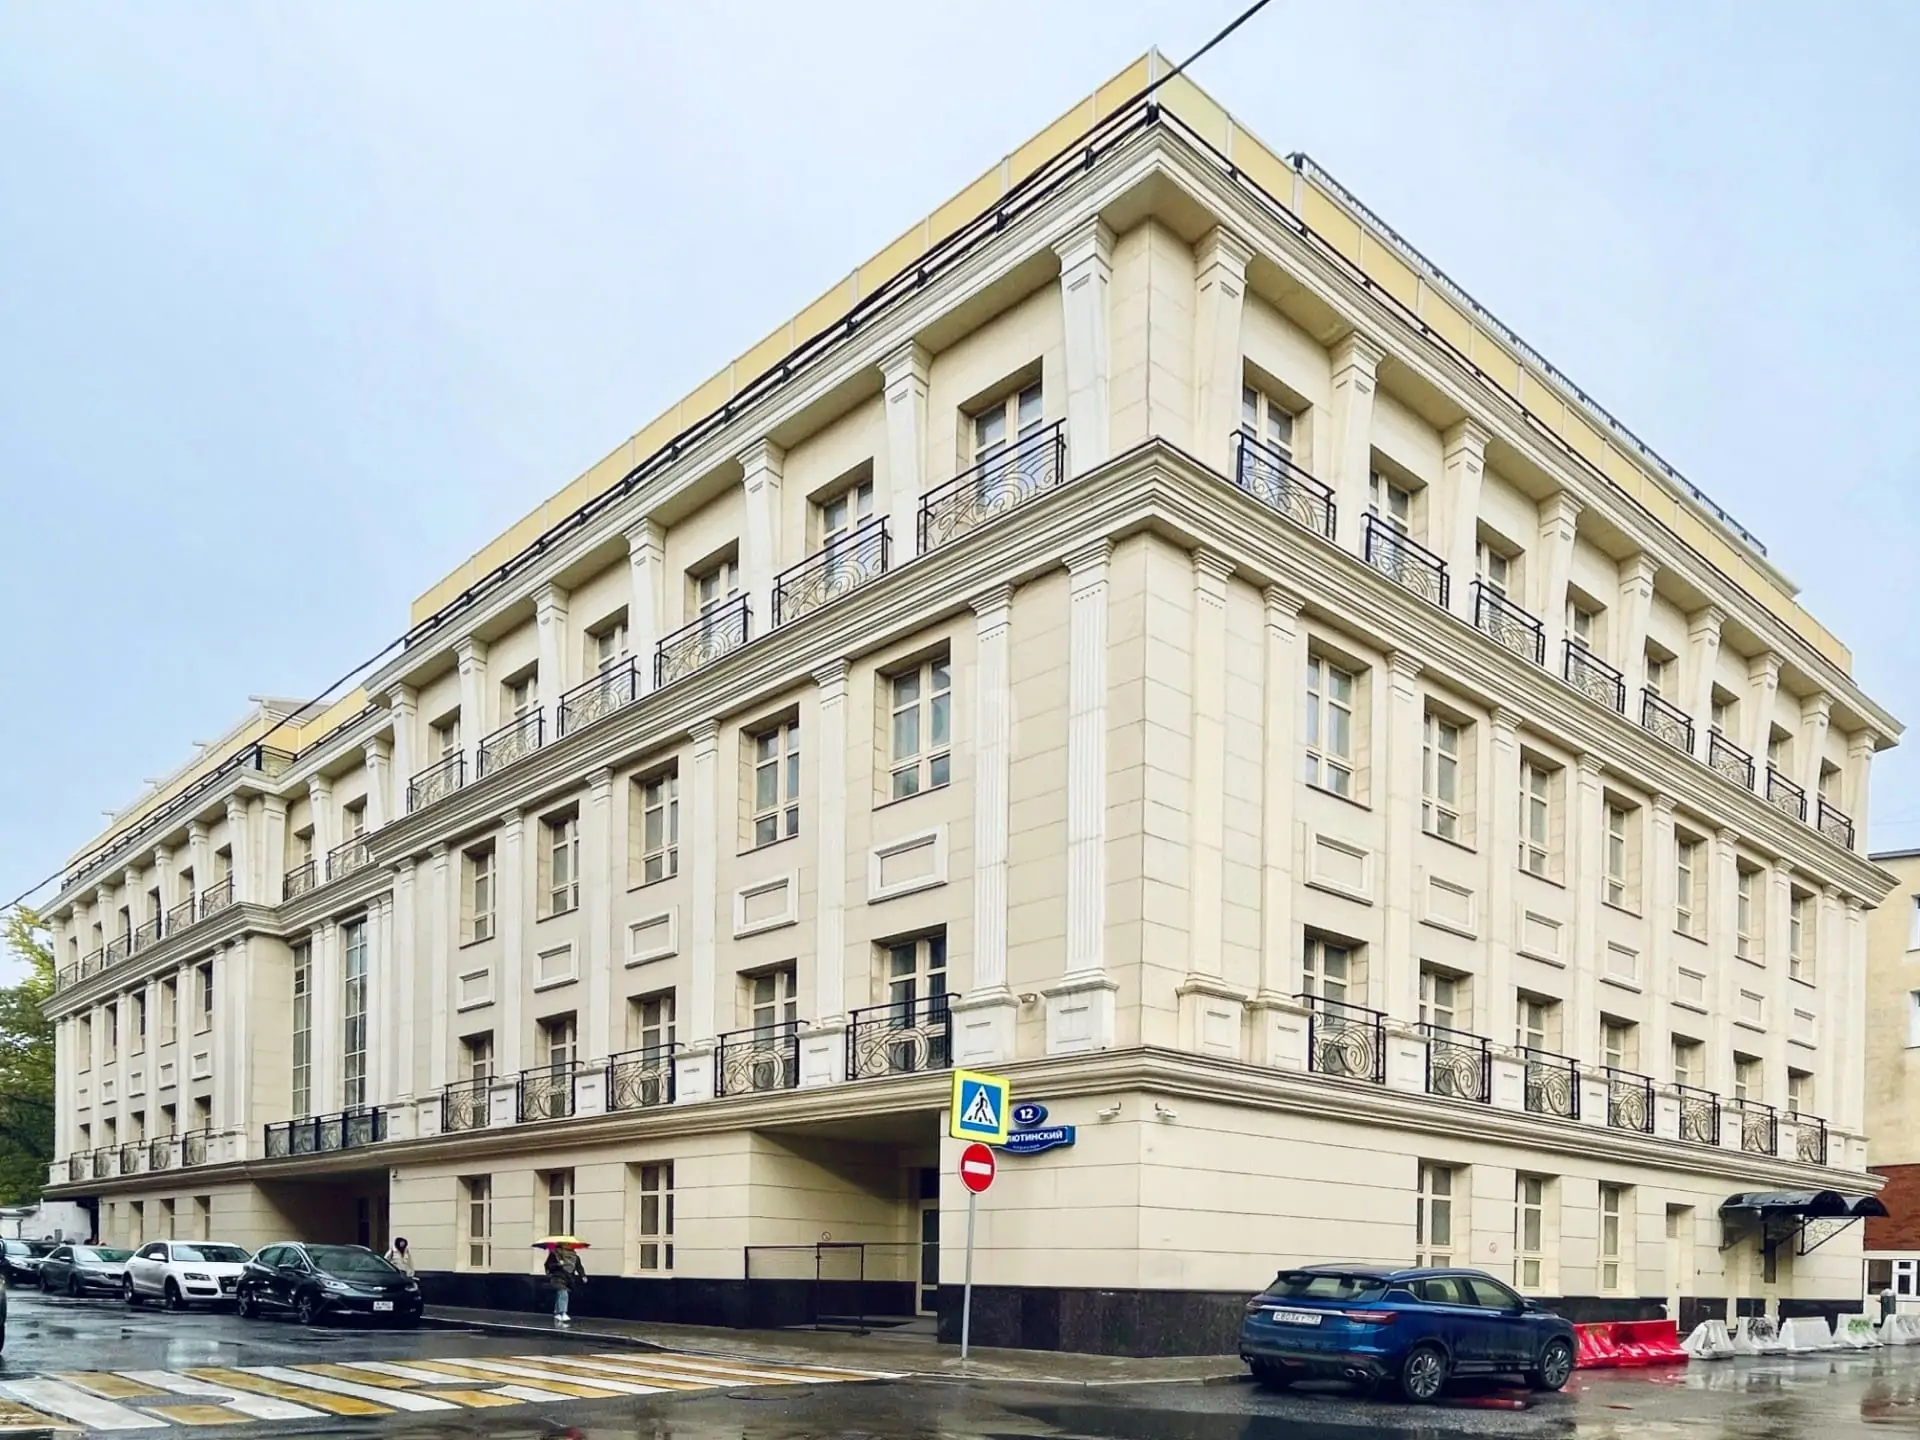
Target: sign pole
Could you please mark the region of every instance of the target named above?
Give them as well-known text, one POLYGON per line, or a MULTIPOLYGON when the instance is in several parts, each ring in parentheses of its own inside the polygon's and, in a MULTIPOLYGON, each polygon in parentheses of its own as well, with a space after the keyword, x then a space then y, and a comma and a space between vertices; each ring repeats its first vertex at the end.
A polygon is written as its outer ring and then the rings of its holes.
POLYGON ((960 1357, 964 1364, 968 1357, 970 1338, 971 1295, 973 1280, 973 1266, 975 1231, 978 1197, 976 1192, 969 1190, 960 1346, 960 1357))

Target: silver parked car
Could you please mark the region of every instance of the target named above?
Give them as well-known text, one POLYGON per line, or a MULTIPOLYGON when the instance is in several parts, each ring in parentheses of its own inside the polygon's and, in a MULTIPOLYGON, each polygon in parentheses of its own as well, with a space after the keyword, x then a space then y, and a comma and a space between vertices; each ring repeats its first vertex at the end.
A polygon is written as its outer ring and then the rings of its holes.
POLYGON ((122 1294, 127 1262, 131 1252, 125 1249, 91 1245, 62 1244, 44 1258, 39 1271, 39 1284, 43 1292, 50 1294, 63 1293, 76 1299, 90 1293, 122 1294))

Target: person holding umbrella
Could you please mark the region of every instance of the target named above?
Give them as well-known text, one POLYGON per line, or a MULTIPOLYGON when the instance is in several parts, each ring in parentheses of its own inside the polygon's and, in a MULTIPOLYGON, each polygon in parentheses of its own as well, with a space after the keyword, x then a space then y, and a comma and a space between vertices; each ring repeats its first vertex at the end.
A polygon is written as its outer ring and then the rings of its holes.
POLYGON ((547 1279, 554 1292, 553 1315, 555 1326, 562 1327, 570 1326, 569 1303, 571 1290, 586 1283, 587 1277, 578 1251, 587 1247, 587 1243, 571 1235, 550 1235, 535 1243, 535 1247, 546 1250, 544 1270, 547 1279))

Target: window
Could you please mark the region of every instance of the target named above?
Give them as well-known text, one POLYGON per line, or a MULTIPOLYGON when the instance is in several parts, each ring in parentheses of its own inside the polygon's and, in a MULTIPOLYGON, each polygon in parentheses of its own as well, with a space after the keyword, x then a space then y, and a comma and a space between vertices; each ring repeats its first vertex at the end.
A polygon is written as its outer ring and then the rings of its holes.
POLYGON ((1278 402, 1250 385, 1243 385, 1241 431, 1248 437, 1262 442, 1290 461, 1292 455, 1294 435, 1294 415, 1278 402))
POLYGON ((1515 1284, 1523 1290, 1538 1290, 1543 1284, 1545 1195, 1548 1182, 1542 1177, 1522 1174, 1515 1177, 1515 1284))
POLYGON ((1606 808, 1605 825, 1605 896, 1607 904, 1625 908, 1629 902, 1630 812, 1624 807, 1609 803, 1606 808))
POLYGON ((673 1163, 668 1161, 642 1164, 637 1167, 639 1208, 637 1268, 642 1271, 671 1271, 673 1267, 674 1203, 673 1163))
POLYGON ((211 1239, 211 1196, 195 1196, 192 1201, 194 1216, 194 1238, 204 1241, 211 1239))
POLYGON ((1310 656, 1307 668, 1305 735, 1305 777, 1308 783, 1346 798, 1353 798, 1354 675, 1317 656, 1310 656))
POLYGON ((628 1039, 630 1048, 643 1051, 665 1050, 675 1044, 675 995, 672 990, 630 999, 628 1013, 628 1039))
POLYGON ((1410 534, 1412 497, 1410 491, 1396 484, 1377 470, 1369 473, 1369 510, 1377 517, 1403 536, 1410 534))
POLYGON ((1733 1093, 1735 1101, 1763 1100, 1763 1083, 1761 1067, 1762 1061, 1757 1057, 1736 1053, 1734 1059, 1734 1072, 1733 1093))
POLYGON ((871 479, 861 481, 821 501, 819 508, 823 549, 834 551, 856 529, 871 517, 873 512, 874 488, 871 479))
POLYGON ((145 993, 141 991, 132 995, 133 1017, 133 1031, 136 1050, 144 1050, 148 1030, 147 1001, 145 993))
POLYGON ((177 978, 169 978, 161 982, 160 992, 159 1037, 162 1045, 172 1043, 176 1040, 179 1020, 179 990, 177 978))
POLYGON ((565 1072, 571 1068, 577 1056, 577 1019, 574 1012, 541 1019, 538 1030, 538 1063, 555 1072, 565 1072))
POLYGON ((1344 943, 1309 935, 1306 942, 1303 960, 1303 989, 1307 995, 1320 1000, 1345 1003, 1348 999, 1350 985, 1357 988, 1362 982, 1357 972, 1354 948, 1344 943))
POLYGON ((105 1007, 106 1028, 105 1033, 106 1054, 110 1061, 118 1059, 120 1043, 119 1008, 117 1003, 105 1007))
POLYGON ((366 833, 366 819, 367 809, 365 799, 355 802, 344 807, 342 812, 343 824, 343 840, 358 839, 366 833))
POLYGON ((529 671, 504 683, 502 687, 502 709, 507 720, 516 721, 524 718, 536 708, 536 672, 529 671))
POLYGON ((1455 1174, 1451 1167, 1423 1162, 1419 1165, 1416 1222, 1416 1250, 1414 1265, 1424 1267, 1447 1267, 1452 1264, 1453 1202, 1455 1174))
POLYGON ((944 656, 892 677, 889 682, 891 795, 895 800, 949 784, 950 777, 951 711, 951 671, 949 659, 944 656))
POLYGON ((1703 843, 1680 836, 1676 841, 1675 906, 1674 926, 1679 933, 1696 938, 1703 937, 1706 908, 1704 890, 1703 843))
POLYGON ((651 883, 677 875, 679 817, 677 768, 649 778, 640 783, 641 816, 640 839, 640 883, 651 883))
POLYGON ((1767 761, 1769 768, 1784 774, 1791 768, 1792 738, 1789 733, 1773 726, 1770 730, 1767 745, 1767 761))
POLYGON ((575 1217, 575 1172, 570 1168, 544 1172, 541 1177, 541 1186, 546 1202, 546 1234, 569 1235, 574 1233, 575 1217))
POLYGON ((312 971, 310 942, 301 942, 292 948, 292 1050, 291 1107, 293 1116, 304 1117, 312 1113, 312 971))
POLYGON ((1657 697, 1671 698, 1674 675, 1674 665, 1671 659, 1649 649, 1645 659, 1646 689, 1657 697))
POLYGON ((491 939, 494 933, 495 889, 495 854, 491 847, 466 852, 463 858, 466 921, 464 938, 469 944, 491 939))
POLYGON ((783 1025, 791 1025, 797 1022, 796 970, 787 966, 748 977, 748 998, 751 1028, 766 1034, 783 1025))
POLYGON ((1702 1046, 1700 1042, 1675 1035, 1671 1042, 1671 1067, 1673 1084, 1698 1088, 1705 1077, 1702 1062, 1702 1046))
POLYGON ((1789 1068, 1787 1079, 1787 1111, 1794 1116, 1812 1113, 1813 1105, 1813 1078, 1810 1073, 1789 1068))
POLYGON ((1819 798, 1831 805, 1835 799, 1835 792, 1840 772, 1838 768, 1829 762, 1822 761, 1816 784, 1816 792, 1819 798))
POLYGON ((1421 1023, 1451 1029, 1456 1029, 1457 1002, 1461 1000, 1461 982, 1454 976, 1423 965, 1419 977, 1419 1019, 1421 1023))
MULTIPOLYGON (((976 414, 973 423, 973 459, 976 464, 987 462, 1002 454, 1012 440, 1025 452, 1028 441, 1040 431, 1044 423, 1041 385, 1037 382, 1025 387, 1016 394, 976 414)), ((988 477, 983 474, 982 485, 987 485, 988 477)))
POLYGON ((549 917, 571 912, 579 904, 579 837, 577 816, 570 813, 542 821, 542 851, 544 914, 549 917))
POLYGON ((342 1102, 345 1109, 356 1109, 365 1105, 367 1097, 367 925, 364 918, 347 922, 341 928, 343 947, 343 1006, 342 1102))
POLYGON ((946 939, 945 932, 915 940, 898 941, 887 946, 887 967, 888 1001, 896 1010, 896 1015, 905 1023, 934 1009, 937 998, 946 995, 946 939))
MULTIPOLYGON (((1907 1029, 1907 1046, 1911 1048, 1920 1047, 1920 991, 1909 991, 1909 999, 1907 1029)), ((85 1057, 86 1051, 83 1043, 82 1056, 85 1057)))
POLYGON ((1756 942, 1758 913, 1755 896, 1758 871, 1742 867, 1737 870, 1736 891, 1736 922, 1735 953, 1739 958, 1752 959, 1758 958, 1760 952, 1756 942))
POLYGON ((1637 1026, 1632 1022, 1603 1017, 1601 1029, 1602 1064, 1614 1069, 1631 1070, 1637 1069, 1637 1026))
POLYGON ((1599 1245, 1600 1267, 1599 1281, 1602 1292, 1616 1292, 1622 1288, 1622 1220, 1625 1209, 1625 1187, 1604 1184, 1599 1187, 1600 1230, 1599 1245))
POLYGON ((1813 896, 1794 892, 1790 900, 1788 934, 1788 966, 1790 978, 1812 983, 1814 976, 1816 926, 1813 911, 1813 896))
POLYGON ((1547 998, 1530 995, 1523 992, 1517 996, 1516 1015, 1516 1036, 1518 1045, 1529 1050, 1552 1052, 1557 1050, 1559 1045, 1559 1023, 1558 1002, 1547 998))
POLYGON ((432 725, 432 747, 439 760, 446 760, 459 751, 461 746, 459 717, 456 715, 432 725))
POLYGON ((465 1269, 482 1271, 490 1268, 491 1260, 492 1225, 491 1204, 492 1197, 491 1176, 464 1176, 460 1182, 465 1208, 465 1269))
POLYGON ((751 736, 753 775, 752 845, 759 847, 798 835, 800 819, 800 725, 796 718, 751 736))
POLYGON ((196 967, 195 978, 199 998, 197 1032, 204 1033, 212 1029, 214 1010, 214 966, 210 960, 196 967))
POLYGON ((622 618, 615 620, 589 635, 589 659, 592 670, 596 675, 605 674, 618 666, 630 654, 626 621, 622 618))
POLYGON ((1523 760, 1521 764, 1519 865, 1521 869, 1536 876, 1545 877, 1549 872, 1552 771, 1531 760, 1523 760))
POLYGON ((1725 736, 1730 734, 1734 728, 1738 704, 1733 697, 1716 686, 1712 691, 1710 702, 1710 729, 1713 733, 1725 736))
POLYGON ((490 1080, 494 1073, 494 1039, 491 1030, 462 1037, 460 1060, 463 1078, 470 1081, 490 1080))
POLYGON ((77 1043, 79 1058, 79 1070, 91 1070, 94 1029, 94 1025, 91 1020, 84 1017, 78 1020, 77 1043))
POLYGON ((1482 539, 1476 542, 1476 575, 1483 588, 1504 599, 1508 595, 1512 565, 1508 556, 1494 549, 1482 539))
POLYGON ((1429 710, 1424 716, 1423 737, 1423 829, 1444 840, 1460 840, 1460 771, 1461 727, 1429 710))
POLYGON ((705 572, 693 577, 694 595, 698 616, 706 617, 723 607, 739 593, 739 573, 737 561, 730 558, 720 562, 705 572))

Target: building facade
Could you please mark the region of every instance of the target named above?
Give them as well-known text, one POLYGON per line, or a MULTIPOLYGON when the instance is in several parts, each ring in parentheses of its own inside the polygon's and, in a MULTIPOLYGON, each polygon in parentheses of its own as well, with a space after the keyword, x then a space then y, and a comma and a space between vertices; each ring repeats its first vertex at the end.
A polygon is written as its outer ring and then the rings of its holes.
POLYGON ((943 1116, 950 1065, 1001 1070, 1076 1143, 1006 1160, 981 1208, 974 1335, 983 1343, 1165 1353, 1229 1345, 1244 1297, 1283 1263, 1338 1259, 1475 1263, 1582 1316, 1816 1311, 1858 1304, 1859 1234, 1805 1247, 1720 1208, 1749 1191, 1869 1192, 1860 1067, 1868 911, 1890 880, 1860 852, 1871 756, 1899 733, 1758 545, 1302 157, 1274 157, 1198 90, 1149 56, 1088 99, 421 599, 406 644, 331 707, 268 704, 77 856, 53 905, 61 1079, 55 1195, 93 1197, 113 1241, 209 1231, 240 1242, 407 1235, 438 1296, 528 1302, 539 1234, 572 1230, 594 1243, 593 1304, 655 1318, 744 1324, 845 1312, 958 1315, 960 1189, 943 1116))
POLYGON ((1866 1111, 1870 1167, 1885 1183, 1879 1195, 1889 1214, 1866 1222, 1864 1285, 1868 1297, 1893 1290, 1903 1309, 1920 1309, 1920 1139, 1916 1139, 1914 1117, 1920 1102, 1920 851, 1904 850, 1874 855, 1873 860, 1897 879, 1892 891, 1870 918, 1868 938, 1868 1014, 1866 1032, 1866 1111))

